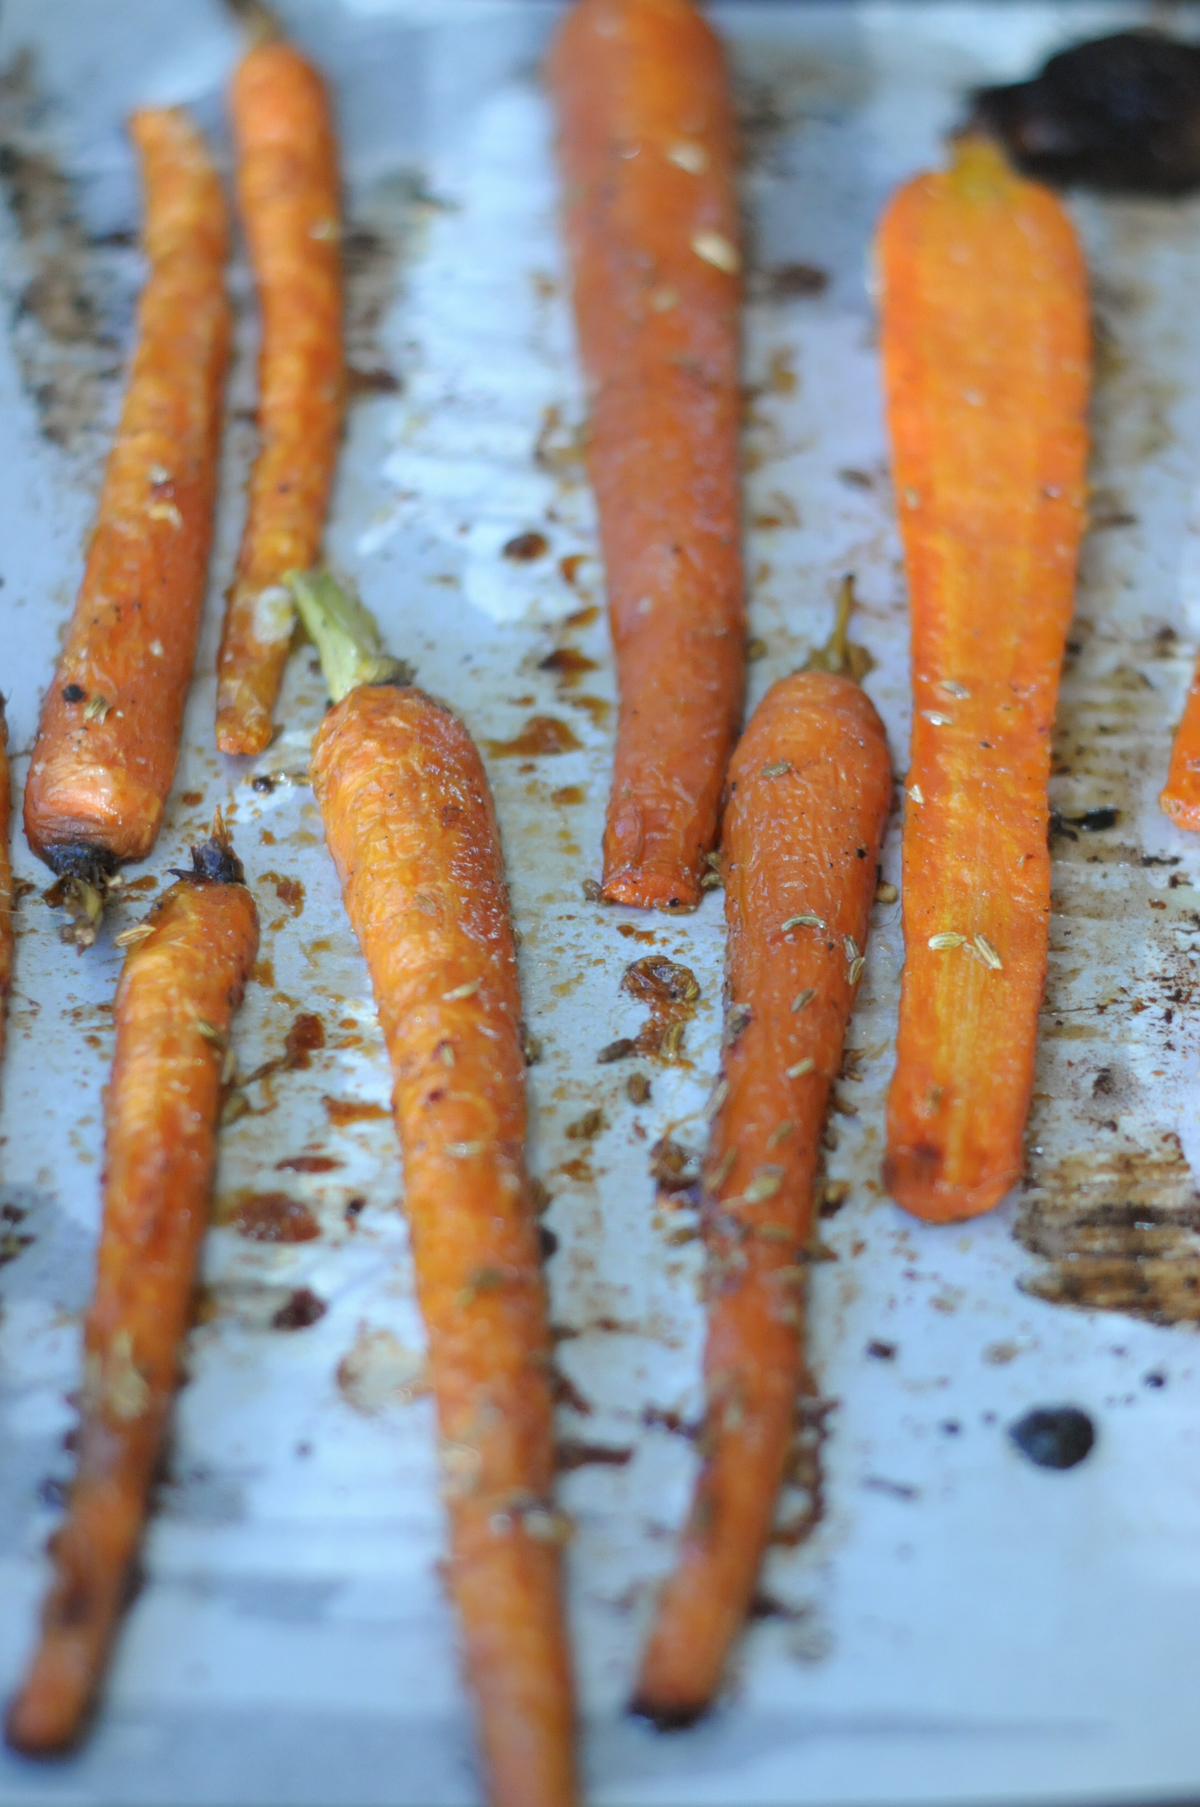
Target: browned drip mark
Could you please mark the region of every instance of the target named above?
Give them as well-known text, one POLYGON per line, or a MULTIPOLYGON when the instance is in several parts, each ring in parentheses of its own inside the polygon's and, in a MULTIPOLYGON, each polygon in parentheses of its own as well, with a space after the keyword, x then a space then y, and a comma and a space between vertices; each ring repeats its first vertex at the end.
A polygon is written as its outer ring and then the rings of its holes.
POLYGON ((385 1105, 344 1098, 339 1099, 326 1095, 321 1099, 332 1126, 338 1127, 357 1122, 387 1119, 390 1113, 385 1105))
POLYGON ((321 1234, 317 1220, 303 1203, 282 1192, 260 1192, 242 1191, 221 1202, 216 1220, 248 1240, 274 1244, 294 1244, 316 1239, 321 1234))
POLYGON ((565 689, 575 687, 583 676, 598 669, 598 663, 572 647, 564 646, 556 649, 540 662, 537 669, 552 673, 561 687, 565 689))
POLYGON ((558 755, 581 749, 581 744, 567 723, 553 717, 536 715, 529 718, 518 734, 508 741, 486 739, 483 746, 492 758, 511 757, 531 758, 558 755))
POLYGON ((634 1049, 640 1053, 678 1064, 685 1064, 682 1053, 686 1024, 693 1019, 701 994, 698 982, 690 969, 661 955, 648 955, 630 964, 621 981, 621 990, 649 1009, 649 1018, 634 1041, 634 1049))

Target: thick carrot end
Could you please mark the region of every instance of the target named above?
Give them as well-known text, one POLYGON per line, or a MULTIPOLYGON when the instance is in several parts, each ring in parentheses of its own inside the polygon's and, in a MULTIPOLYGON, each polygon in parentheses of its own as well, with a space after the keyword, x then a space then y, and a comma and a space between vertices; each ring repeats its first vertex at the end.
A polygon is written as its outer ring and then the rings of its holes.
POLYGON ((1179 782, 1174 776, 1160 794, 1159 803, 1164 814, 1178 827, 1192 831, 1200 831, 1200 776, 1187 775, 1192 781, 1179 782))
POLYGON ((11 1749, 27 1757, 52 1758, 69 1755, 79 1744, 88 1727, 94 1702, 86 1660, 79 1673, 73 1673, 78 1666, 62 1661, 65 1652, 47 1652, 35 1666, 20 1692, 12 1699, 4 1724, 4 1739, 11 1749))
POLYGON ((668 872, 642 867, 626 867, 604 877, 601 889, 601 899, 607 903, 674 913, 690 912, 698 907, 702 894, 700 886, 691 875, 676 871, 668 872))
POLYGON ((894 1202, 913 1215, 928 1222, 949 1224, 968 1220, 994 1209, 1021 1178, 1022 1169, 1019 1163, 986 1175, 969 1184, 949 1182, 939 1176, 943 1152, 929 1144, 897 1148, 886 1157, 883 1174, 885 1189, 894 1202))

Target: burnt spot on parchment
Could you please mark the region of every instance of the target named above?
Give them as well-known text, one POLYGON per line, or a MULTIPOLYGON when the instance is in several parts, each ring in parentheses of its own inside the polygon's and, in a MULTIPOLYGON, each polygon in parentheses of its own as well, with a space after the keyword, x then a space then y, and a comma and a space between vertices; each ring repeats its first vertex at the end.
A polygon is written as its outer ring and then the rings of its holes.
POLYGON ((20 239, 20 254, 3 278, 10 305, 12 342, 24 386, 35 405, 41 430, 49 441, 75 452, 95 452, 114 406, 122 370, 120 335, 113 322, 131 310, 135 256, 127 242, 96 243, 88 238, 78 214, 73 181, 61 167, 45 117, 31 54, 21 51, 0 74, 0 181, 20 239))
POLYGON ((403 374, 392 366, 382 336, 386 316, 395 299, 400 272, 410 253, 414 234, 439 204, 423 190, 417 176, 402 174, 384 180, 360 198, 343 229, 342 256, 345 287, 345 336, 348 400, 353 401, 400 392, 404 384, 403 374))

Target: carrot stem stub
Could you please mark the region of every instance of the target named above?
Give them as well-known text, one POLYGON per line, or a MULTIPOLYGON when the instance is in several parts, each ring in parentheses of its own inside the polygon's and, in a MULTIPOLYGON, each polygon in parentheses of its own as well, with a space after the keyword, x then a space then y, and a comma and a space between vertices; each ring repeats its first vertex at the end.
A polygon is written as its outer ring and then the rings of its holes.
POLYGON ((580 0, 560 33, 550 64, 560 129, 559 151, 580 345, 590 391, 589 470, 597 498, 620 694, 620 715, 604 846, 603 896, 609 901, 667 910, 695 908, 701 898, 705 856, 715 844, 722 787, 742 709, 745 629, 738 474, 740 253, 733 113, 720 41, 689 0, 580 0))
POLYGON ((315 737, 310 770, 349 916, 367 961, 392 1068, 419 1299, 429 1335, 430 1367, 440 1427, 443 1493, 451 1521, 451 1586, 460 1616, 468 1678, 476 1696, 490 1797, 497 1807, 570 1807, 575 1801, 572 1686, 561 1593, 564 1522, 553 1506, 554 1456, 548 1322, 537 1223, 524 1164, 526 1108, 517 965, 495 816, 479 754, 458 718, 419 690, 393 681, 358 681, 380 663, 378 637, 365 611, 330 608, 338 593, 329 579, 293 579, 297 602, 319 645, 334 704, 315 737))
POLYGON ((688 1724, 712 1704, 727 1656, 749 1607, 793 1441, 803 1366, 804 1284, 822 1127, 861 973, 880 845, 891 802, 892 775, 882 724, 866 695, 848 678, 813 672, 777 682, 757 709, 732 761, 723 836, 729 1003, 721 1103, 715 1118, 703 1181, 709 1320, 705 1358, 706 1414, 703 1461, 677 1566, 663 1592, 641 1667, 633 1708, 663 1726, 688 1724))
POLYGON ((878 239, 883 360, 894 477, 910 590, 914 719, 903 836, 904 966, 895 1075, 889 1096, 886 1183, 896 1201, 921 1217, 952 1222, 993 1207, 1021 1176, 1023 1130, 1032 1088, 1037 1020, 1044 987, 1050 906, 1047 791, 1052 726, 1085 515, 1089 357, 1088 298, 1083 258, 1067 214, 1051 192, 1015 176, 993 144, 969 138, 959 143, 950 170, 919 177, 897 193, 885 215, 878 239))
POLYGON ((230 96, 236 145, 238 206, 256 278, 262 323, 258 416, 260 447, 250 479, 248 513, 235 580, 229 593, 218 664, 217 745, 226 754, 256 754, 268 745, 274 733, 272 717, 292 636, 294 613, 284 574, 313 566, 320 550, 344 416, 344 371, 340 193, 337 146, 329 97, 318 71, 287 41, 262 41, 243 58, 235 75, 230 96))
POLYGON ((138 338, 115 443, 110 454, 80 592, 55 679, 44 701, 25 796, 25 829, 32 847, 56 872, 96 884, 123 862, 145 858, 156 840, 174 774, 205 589, 216 482, 221 400, 230 332, 230 312, 223 281, 229 228, 220 183, 199 134, 180 110, 150 109, 134 114, 129 127, 140 154, 145 191, 144 247, 151 269, 138 309, 138 338))
POLYGON ((77 1473, 65 1521, 52 1543, 53 1579, 44 1609, 40 1641, 5 1723, 9 1743, 21 1751, 45 1756, 68 1748, 80 1737, 98 1693, 127 1592, 177 1378, 200 1244, 207 1224, 225 1059, 231 1022, 257 951, 256 909, 223 832, 195 853, 195 874, 170 887, 129 945, 115 1002, 116 1047, 106 1109, 104 1212, 95 1291, 85 1327, 85 1361, 77 1473))

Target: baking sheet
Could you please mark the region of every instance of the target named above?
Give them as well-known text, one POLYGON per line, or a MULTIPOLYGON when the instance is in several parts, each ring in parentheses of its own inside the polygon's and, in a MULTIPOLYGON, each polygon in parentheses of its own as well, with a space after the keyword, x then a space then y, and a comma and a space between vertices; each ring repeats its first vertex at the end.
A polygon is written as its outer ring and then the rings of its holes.
MULTIPOLYGON (((596 907, 582 888, 597 872, 615 693, 601 603, 592 509, 577 456, 582 407, 556 222, 549 116, 535 68, 557 8, 492 0, 296 2, 281 9, 335 81, 348 154, 354 363, 376 375, 353 411, 328 546, 427 687, 455 703, 480 741, 505 742, 535 713, 568 722, 580 748, 553 758, 489 757, 519 925, 527 1017, 545 1052, 531 1072, 534 1167, 552 1195, 550 1282, 563 1376, 572 1602, 591 1800, 609 1807, 1196 1798, 1200 1777, 1193 1656, 1200 1598, 1200 1377, 1189 1283, 1200 1276, 1195 965, 1200 953, 1200 855, 1154 805, 1200 626, 1200 203, 1079 203, 1100 330, 1093 513, 1056 743, 1055 915, 1026 1192, 966 1228, 925 1228, 882 1198, 878 1176, 901 956, 899 905, 878 906, 826 1168, 850 1193, 823 1226, 811 1294, 810 1489, 781 1503, 781 1524, 814 1528, 772 1551, 726 1704, 707 1726, 665 1739, 621 1715, 655 1584, 668 1567, 696 1458, 686 1432, 699 1410, 699 1251, 686 1202, 655 1196, 651 1152, 663 1136, 697 1151, 720 1038, 721 897, 678 922, 596 907), (679 1067, 648 1065, 651 1101, 637 1108, 597 1050, 640 1023, 618 979, 650 945, 693 968, 704 994, 679 1067), (1035 1470, 1009 1444, 1005 1427, 1031 1405, 1082 1405, 1099 1427, 1095 1453, 1068 1474, 1035 1470), (572 690, 539 663, 566 644, 596 663, 572 690), (523 564, 501 548, 532 531, 548 550, 523 564), (1060 1302, 1073 1293, 1121 1307, 1088 1312, 1060 1302)), ((223 1136, 217 1204, 172 1448, 104 1712, 84 1753, 51 1767, 0 1757, 2 1802, 456 1806, 481 1798, 439 1566, 442 1526, 383 1050, 303 774, 324 695, 310 649, 293 657, 278 741, 259 762, 222 760, 210 749, 219 600, 235 555, 252 430, 254 310, 238 263, 239 341, 210 604, 169 823, 146 871, 161 881, 218 802, 226 805, 264 917, 264 962, 236 1030, 241 1072, 281 1055, 298 1012, 320 1015, 326 1046, 246 1091, 248 1110, 223 1136), (250 1241, 230 1221, 263 1191, 303 1203, 322 1234, 292 1246, 250 1241)), ((840 574, 857 573, 874 697, 903 772, 907 730, 904 588, 887 481, 865 248, 889 187, 933 158, 971 83, 1017 77, 1057 44, 1156 10, 1092 5, 747 4, 716 6, 739 71, 755 269, 746 333, 746 490, 757 696, 827 634, 840 574), (802 263, 829 275, 823 291, 802 295, 780 270, 802 263)), ((229 161, 219 94, 237 46, 219 9, 200 0, 11 0, 0 19, 0 129, 11 206, 0 215, 0 565, 4 674, 18 782, 76 582, 137 293, 136 188, 119 122, 133 103, 187 100, 229 161)), ((147 896, 137 892, 84 959, 61 946, 39 868, 16 836, 20 941, 0 1130, 0 1685, 7 1693, 28 1649, 63 1482, 98 1211, 100 1119, 119 931, 147 896)), ((1195 30, 1196 10, 1170 6, 1161 17, 1195 30)), ((899 878, 895 822, 884 867, 899 878)))

